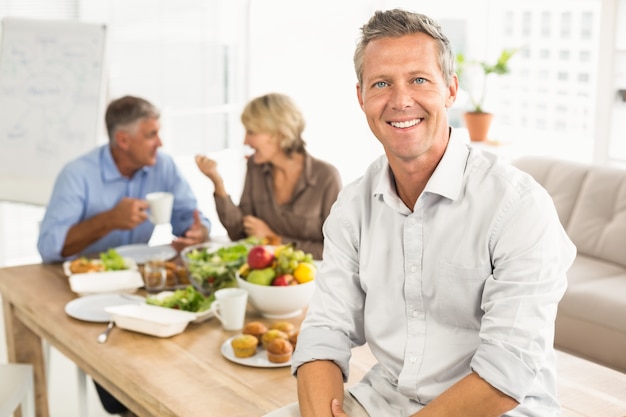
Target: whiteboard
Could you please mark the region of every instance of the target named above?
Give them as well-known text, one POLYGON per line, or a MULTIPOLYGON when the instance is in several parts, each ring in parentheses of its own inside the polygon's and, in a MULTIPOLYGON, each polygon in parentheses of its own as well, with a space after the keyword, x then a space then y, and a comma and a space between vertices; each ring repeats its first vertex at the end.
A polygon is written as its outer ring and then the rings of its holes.
POLYGON ((0 39, 0 200, 46 205, 49 199, 56 176, 66 162, 91 149, 98 143, 99 132, 104 132, 103 119, 106 26, 101 24, 16 18, 3 18, 0 39))

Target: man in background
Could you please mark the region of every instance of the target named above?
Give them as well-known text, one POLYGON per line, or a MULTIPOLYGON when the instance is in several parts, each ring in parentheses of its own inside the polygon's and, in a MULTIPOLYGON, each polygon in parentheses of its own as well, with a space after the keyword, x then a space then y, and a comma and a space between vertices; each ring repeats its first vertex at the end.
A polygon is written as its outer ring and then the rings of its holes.
POLYGON ((166 191, 175 194, 171 220, 173 234, 178 237, 171 242, 178 251, 187 246, 208 240, 210 221, 198 211, 196 198, 171 157, 157 149, 163 145, 159 136, 160 122, 160 113, 151 103, 138 97, 126 96, 111 102, 107 108, 105 118, 109 142, 68 163, 58 176, 41 225, 38 248, 44 262, 57 262, 84 254, 95 254, 123 245, 148 242, 155 227, 148 219, 146 194, 156 191, 166 191))
MULTIPOLYGON (((162 145, 159 135, 160 123, 160 113, 156 107, 142 98, 127 96, 111 101, 106 111, 105 119, 109 142, 66 164, 58 176, 40 228, 38 249, 44 262, 58 262, 87 254, 94 255, 123 245, 148 242, 155 227, 148 219, 146 194, 158 191, 170 192, 175 196, 171 218, 172 232, 176 236, 171 243, 178 252, 187 246, 207 241, 209 237, 210 221, 197 210, 197 201, 189 185, 180 172, 172 158, 159 150, 162 145)), ((96 384, 97 390, 106 411, 112 414, 132 415, 125 406, 96 384)))

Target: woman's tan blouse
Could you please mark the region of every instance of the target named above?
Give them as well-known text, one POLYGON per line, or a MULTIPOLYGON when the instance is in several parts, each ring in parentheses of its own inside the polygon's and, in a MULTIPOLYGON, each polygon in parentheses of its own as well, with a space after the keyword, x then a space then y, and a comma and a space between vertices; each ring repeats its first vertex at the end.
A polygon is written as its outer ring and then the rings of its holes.
POLYGON ((295 187, 291 200, 279 206, 274 199, 272 169, 270 164, 255 164, 250 157, 248 161, 244 187, 239 205, 235 205, 230 196, 222 197, 215 196, 216 209, 220 220, 232 241, 247 237, 243 228, 243 216, 251 214, 262 220, 276 233, 282 237, 282 243, 295 243, 297 248, 313 254, 315 259, 322 259, 323 241, 322 226, 342 186, 340 174, 333 165, 315 158, 306 153, 304 160, 304 169, 295 187))

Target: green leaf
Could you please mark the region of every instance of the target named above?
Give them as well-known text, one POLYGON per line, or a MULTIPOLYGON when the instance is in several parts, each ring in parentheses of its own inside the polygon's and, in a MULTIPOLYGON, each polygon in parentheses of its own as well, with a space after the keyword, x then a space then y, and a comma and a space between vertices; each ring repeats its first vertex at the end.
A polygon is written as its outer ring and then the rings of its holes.
POLYGON ((109 250, 100 254, 100 258, 104 267, 105 271, 111 271, 124 270, 128 268, 124 259, 117 251, 113 249, 109 249, 109 250))

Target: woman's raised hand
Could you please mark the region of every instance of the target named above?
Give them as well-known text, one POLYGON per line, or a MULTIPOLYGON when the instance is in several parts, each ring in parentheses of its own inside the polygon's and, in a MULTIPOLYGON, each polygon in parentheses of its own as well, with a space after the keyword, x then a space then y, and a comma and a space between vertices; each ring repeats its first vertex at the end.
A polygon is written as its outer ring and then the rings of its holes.
POLYGON ((216 196, 222 197, 227 195, 226 191, 224 187, 223 179, 219 173, 217 169, 217 162, 203 155, 196 155, 195 160, 197 165, 201 172, 207 176, 213 183, 215 188, 215 192, 216 196))
POLYGON ((209 178, 215 182, 215 177, 218 176, 219 178, 219 174, 217 170, 217 162, 203 155, 196 155, 195 160, 197 165, 201 172, 205 174, 209 178))

